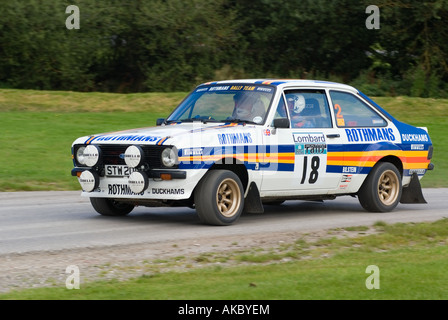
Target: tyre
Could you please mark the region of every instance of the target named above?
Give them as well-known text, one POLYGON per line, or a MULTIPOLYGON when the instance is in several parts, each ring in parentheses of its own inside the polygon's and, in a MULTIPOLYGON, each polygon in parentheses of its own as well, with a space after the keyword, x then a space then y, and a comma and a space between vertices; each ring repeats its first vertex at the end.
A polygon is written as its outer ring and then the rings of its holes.
POLYGON ((130 213, 134 209, 134 205, 126 203, 119 202, 112 199, 104 198, 90 198, 90 202, 95 210, 102 215, 109 216, 124 216, 130 213))
POLYGON ((381 162, 376 164, 364 182, 358 194, 359 201, 363 208, 372 212, 387 212, 393 210, 398 204, 400 200, 402 192, 402 182, 401 175, 397 168, 392 163, 386 162, 381 162))
POLYGON ((212 170, 205 175, 199 183, 194 193, 195 207, 200 220, 204 223, 212 225, 230 225, 237 221, 241 215, 244 207, 244 196, 242 183, 236 174, 227 170, 212 170))

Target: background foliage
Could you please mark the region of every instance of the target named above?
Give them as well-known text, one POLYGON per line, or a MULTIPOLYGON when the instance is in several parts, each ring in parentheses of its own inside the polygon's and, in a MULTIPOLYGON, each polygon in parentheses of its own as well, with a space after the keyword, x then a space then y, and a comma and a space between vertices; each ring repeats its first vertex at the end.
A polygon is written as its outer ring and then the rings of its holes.
POLYGON ((0 19, 0 88, 119 92, 187 91, 200 82, 231 78, 274 77, 328 79, 353 84, 369 95, 407 95, 423 97, 448 97, 448 61, 448 0, 423 1, 419 0, 392 1, 388 0, 204 0, 135 0, 126 2, 114 0, 89 1, 85 0, 0 0, 2 11, 0 19), (80 10, 80 30, 68 30, 64 24, 70 14, 64 13, 67 5, 77 5, 80 10), (377 5, 380 10, 380 29, 367 30, 365 23, 370 14, 365 12, 368 5, 377 5))

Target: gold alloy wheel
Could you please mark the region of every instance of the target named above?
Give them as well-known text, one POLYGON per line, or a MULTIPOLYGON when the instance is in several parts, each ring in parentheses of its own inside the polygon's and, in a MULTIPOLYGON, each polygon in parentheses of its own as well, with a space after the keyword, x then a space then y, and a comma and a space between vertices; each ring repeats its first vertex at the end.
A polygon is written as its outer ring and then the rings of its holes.
POLYGON ((379 200, 385 205, 389 205, 393 204, 396 200, 398 196, 399 192, 399 179, 397 175, 391 170, 385 170, 378 181, 378 192, 379 200))
POLYGON ((217 190, 216 198, 218 209, 222 215, 228 218, 233 216, 237 213, 239 208, 241 204, 241 195, 239 187, 237 183, 232 179, 226 179, 222 181, 217 190))

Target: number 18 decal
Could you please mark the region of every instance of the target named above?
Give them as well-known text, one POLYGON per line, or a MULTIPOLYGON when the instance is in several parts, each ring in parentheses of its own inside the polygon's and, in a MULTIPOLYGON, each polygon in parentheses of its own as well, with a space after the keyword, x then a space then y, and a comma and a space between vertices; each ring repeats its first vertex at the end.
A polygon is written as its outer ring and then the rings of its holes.
MULTIPOLYGON (((313 156, 311 159, 311 166, 310 164, 311 170, 309 176, 308 183, 313 184, 317 181, 318 177, 318 171, 320 164, 320 158, 317 156, 313 156)), ((306 179, 307 173, 308 156, 304 156, 303 172, 302 177, 300 184, 304 184, 306 179)))

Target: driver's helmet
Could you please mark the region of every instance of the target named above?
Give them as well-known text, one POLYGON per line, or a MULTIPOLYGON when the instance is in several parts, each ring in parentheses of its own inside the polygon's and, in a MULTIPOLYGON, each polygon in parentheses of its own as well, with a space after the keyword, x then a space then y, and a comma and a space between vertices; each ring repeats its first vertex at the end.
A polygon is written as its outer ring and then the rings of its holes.
POLYGON ((299 114, 305 109, 306 103, 304 96, 299 94, 288 94, 287 97, 287 101, 289 109, 293 112, 297 114, 299 114))

